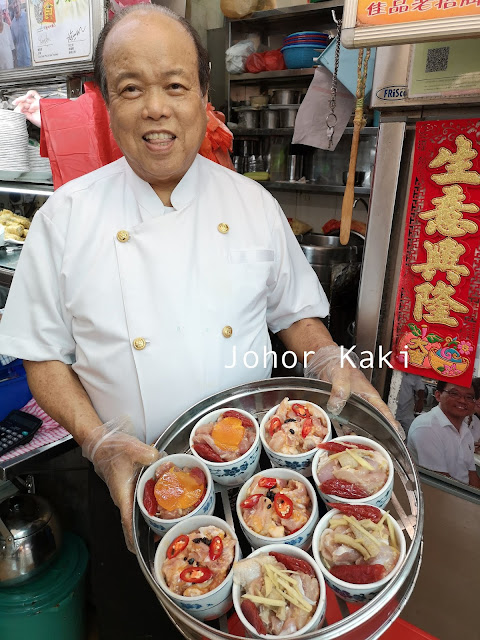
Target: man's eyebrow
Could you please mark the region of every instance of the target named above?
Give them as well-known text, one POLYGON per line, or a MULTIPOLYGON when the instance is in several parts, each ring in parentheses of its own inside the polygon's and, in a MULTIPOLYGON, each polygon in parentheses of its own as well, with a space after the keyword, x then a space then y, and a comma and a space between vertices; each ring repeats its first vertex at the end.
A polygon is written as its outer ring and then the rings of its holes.
MULTIPOLYGON (((125 79, 131 79, 135 80, 141 77, 141 72, 133 71, 126 71, 120 72, 117 76, 116 74, 115 80, 117 83, 122 81, 125 79)), ((168 78, 176 76, 186 76, 187 74, 183 68, 175 68, 162 73, 163 76, 168 78)))

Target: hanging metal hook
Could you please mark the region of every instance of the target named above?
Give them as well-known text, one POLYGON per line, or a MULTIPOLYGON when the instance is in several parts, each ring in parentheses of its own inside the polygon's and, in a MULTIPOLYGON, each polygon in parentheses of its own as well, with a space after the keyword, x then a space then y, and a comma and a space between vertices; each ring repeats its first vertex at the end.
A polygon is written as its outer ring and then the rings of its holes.
POLYGON ((332 18, 332 19, 338 27, 338 25, 339 21, 336 16, 336 13, 334 9, 331 10, 332 18))

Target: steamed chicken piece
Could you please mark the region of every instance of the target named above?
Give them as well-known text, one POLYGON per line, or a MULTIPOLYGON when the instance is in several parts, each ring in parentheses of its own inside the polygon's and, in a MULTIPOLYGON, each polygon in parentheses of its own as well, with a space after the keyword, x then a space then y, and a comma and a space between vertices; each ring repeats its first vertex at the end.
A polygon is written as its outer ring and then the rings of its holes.
POLYGON ((289 455, 304 453, 313 449, 324 440, 327 433, 327 425, 324 417, 320 411, 308 402, 298 402, 293 405, 297 411, 288 404, 288 398, 284 398, 274 415, 265 426, 265 436, 267 443, 271 449, 277 452, 289 455), (280 421, 280 426, 276 426, 275 418, 280 421))
POLYGON ((318 480, 320 484, 334 478, 354 484, 360 487, 366 491, 368 495, 372 495, 381 489, 387 481, 388 475, 388 462, 380 451, 359 449, 352 446, 352 450, 356 457, 354 457, 347 451, 338 454, 330 455, 324 455, 321 459, 317 471, 318 480), (363 464, 358 460, 358 456, 363 460, 365 464, 363 464))
POLYGON ((162 567, 163 575, 168 587, 175 593, 188 597, 195 597, 211 591, 221 584, 229 572, 234 559, 236 541, 228 534, 218 527, 212 526, 202 527, 188 534, 189 544, 173 558, 165 560, 162 567), (183 571, 193 567, 207 567, 212 573, 211 578, 199 584, 186 582, 180 578, 183 571), (210 556, 210 543, 217 536, 222 539, 223 549, 219 558, 212 560, 210 556))
POLYGON ((241 504, 242 515, 246 525, 257 534, 277 538, 283 537, 303 527, 310 518, 312 507, 310 496, 304 483, 296 480, 284 480, 276 478, 271 478, 277 483, 272 488, 261 486, 263 476, 258 476, 253 481, 248 490, 246 498, 241 504), (276 493, 281 493, 292 501, 293 509, 291 516, 287 518, 280 517, 275 508, 274 499, 276 493), (256 504, 249 508, 242 507, 251 495, 263 495, 256 504))
MULTIPOLYGON (((251 609, 254 603, 257 610, 254 617, 259 625, 264 625, 266 634, 279 635, 290 635, 303 628, 310 619, 315 611, 320 594, 320 590, 317 578, 302 572, 289 570, 284 564, 272 556, 264 554, 252 558, 248 558, 234 564, 234 582, 242 586, 242 611, 244 611, 245 601, 252 597, 248 604, 251 609), (291 597, 293 595, 298 604, 293 604, 291 597)), ((258 632, 258 626, 254 624, 258 632)))
POLYGON ((241 417, 228 416, 224 418, 223 413, 218 420, 201 426, 196 429, 193 440, 194 446, 198 454, 208 460, 209 458, 202 453, 202 449, 196 447, 199 445, 205 445, 213 450, 214 454, 220 457, 222 462, 229 462, 238 458, 248 451, 254 443, 256 436, 255 428, 252 422, 245 416, 241 417))
POLYGON ((394 538, 386 523, 384 517, 378 525, 368 519, 357 521, 352 517, 345 517, 340 514, 331 518, 328 528, 323 531, 320 540, 320 553, 328 569, 336 566, 369 564, 382 565, 385 569, 385 575, 391 572, 397 563, 399 554, 394 538))

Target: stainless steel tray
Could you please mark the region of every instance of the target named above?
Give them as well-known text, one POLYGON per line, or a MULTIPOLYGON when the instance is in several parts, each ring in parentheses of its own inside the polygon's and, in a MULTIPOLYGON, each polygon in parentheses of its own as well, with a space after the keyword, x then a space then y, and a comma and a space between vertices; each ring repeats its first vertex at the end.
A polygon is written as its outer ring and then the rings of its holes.
MULTIPOLYGON (((343 619, 313 632, 300 636, 301 640, 374 640, 382 635, 399 614, 411 595, 419 572, 422 552, 423 502, 418 475, 406 448, 398 435, 382 414, 358 396, 351 396, 340 417, 331 417, 332 424, 338 436, 353 433, 371 437, 383 445, 392 455, 395 471, 394 493, 387 508, 397 520, 404 531, 407 545, 406 557, 398 574, 374 599, 351 615, 345 603, 338 598, 338 603, 343 619)), ((293 378, 275 378, 232 388, 203 400, 176 419, 156 442, 157 449, 170 453, 187 452, 190 431, 197 421, 209 411, 226 406, 244 409, 254 414, 260 422, 265 412, 286 397, 310 401, 326 408, 331 385, 317 380, 293 378)), ((134 514, 134 539, 137 556, 142 572, 171 619, 185 637, 194 640, 235 640, 240 637, 228 633, 226 617, 212 623, 202 623, 183 611, 164 594, 154 579, 153 564, 155 549, 153 534, 144 522, 135 499, 134 514)), ((234 504, 235 492, 222 487, 217 487, 217 502, 226 521, 234 527, 231 504, 234 504)), ((330 613, 327 606, 327 621, 330 613)))

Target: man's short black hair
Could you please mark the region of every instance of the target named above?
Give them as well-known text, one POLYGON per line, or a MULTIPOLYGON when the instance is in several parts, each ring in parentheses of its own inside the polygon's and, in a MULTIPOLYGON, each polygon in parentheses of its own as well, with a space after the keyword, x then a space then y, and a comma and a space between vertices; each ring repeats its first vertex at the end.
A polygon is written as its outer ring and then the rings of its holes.
POLYGON ((111 21, 107 22, 100 33, 95 50, 94 57, 94 79, 101 92, 106 104, 108 104, 108 91, 105 66, 103 57, 106 38, 111 31, 123 18, 132 13, 142 13, 153 11, 160 13, 175 20, 181 24, 189 34, 193 41, 197 52, 198 62, 198 74, 201 91, 203 96, 207 93, 209 87, 210 71, 209 55, 202 43, 198 33, 187 20, 165 6, 149 4, 142 4, 126 7, 117 13, 111 21))
POLYGON ((447 384, 447 381, 443 380, 438 380, 437 383, 436 387, 436 391, 440 392, 441 393, 446 390, 445 389, 447 384))
MULTIPOLYGON (((474 393, 475 398, 478 399, 480 396, 480 378, 473 378, 471 386, 473 387, 474 393)), ((437 391, 441 393, 446 390, 446 385, 450 382, 448 381, 442 380, 438 380, 437 383, 436 387, 436 391, 437 391)))

